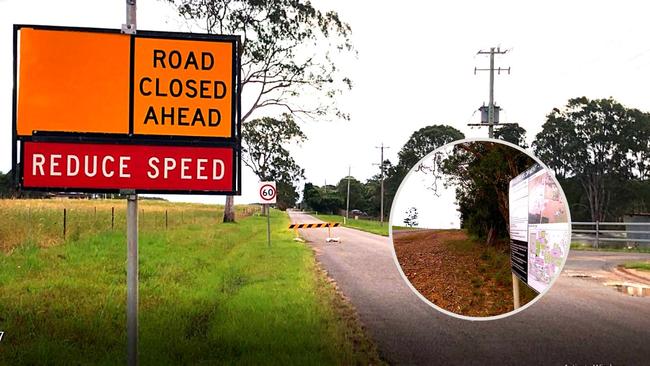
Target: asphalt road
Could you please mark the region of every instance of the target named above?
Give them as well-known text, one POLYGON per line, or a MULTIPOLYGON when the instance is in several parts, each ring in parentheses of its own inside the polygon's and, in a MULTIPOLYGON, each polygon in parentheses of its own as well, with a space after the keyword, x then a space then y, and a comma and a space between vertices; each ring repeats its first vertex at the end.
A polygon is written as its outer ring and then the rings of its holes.
MULTIPOLYGON (((377 346, 383 359, 392 364, 451 365, 650 365, 650 297, 631 297, 603 284, 603 276, 611 276, 609 269, 624 260, 650 259, 650 255, 628 255, 616 253, 577 252, 571 253, 561 277, 543 298, 524 311, 503 319, 487 321, 472 321, 457 319, 441 313, 421 301, 409 288, 400 276, 392 257, 392 244, 388 238, 346 228, 334 228, 331 236, 342 238, 340 243, 325 243, 327 229, 307 229, 300 232, 316 252, 316 257, 356 308, 362 322, 377 346)), ((292 222, 306 223, 319 221, 306 214, 291 212, 292 222)))

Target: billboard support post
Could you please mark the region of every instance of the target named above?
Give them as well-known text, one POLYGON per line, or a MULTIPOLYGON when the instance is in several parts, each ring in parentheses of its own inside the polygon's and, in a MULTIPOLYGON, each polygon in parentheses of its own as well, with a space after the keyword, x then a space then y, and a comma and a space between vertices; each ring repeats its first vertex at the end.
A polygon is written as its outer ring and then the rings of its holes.
POLYGON ((268 247, 272 246, 271 245, 270 230, 270 205, 265 203, 267 215, 267 233, 268 247))
MULTIPOLYGON (((127 192, 127 364, 130 366, 136 366, 138 363, 138 196, 134 190, 127 192)), ((122 27, 123 32, 129 34, 136 34, 137 13, 136 0, 126 0, 126 22, 125 27, 122 27)))
POLYGON ((127 196, 127 353, 128 365, 133 366, 138 365, 138 214, 138 195, 132 190, 127 196))
POLYGON ((520 306, 520 293, 519 280, 517 276, 513 273, 512 274, 513 295, 513 298, 514 310, 518 309, 520 306))

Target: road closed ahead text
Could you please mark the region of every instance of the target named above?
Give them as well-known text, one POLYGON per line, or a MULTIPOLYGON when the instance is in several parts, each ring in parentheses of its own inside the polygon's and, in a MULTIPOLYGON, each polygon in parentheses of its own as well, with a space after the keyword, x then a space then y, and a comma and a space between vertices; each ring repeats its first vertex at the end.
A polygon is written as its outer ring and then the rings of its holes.
POLYGON ((24 187, 91 188, 109 189, 122 188, 158 190, 203 191, 224 191, 233 189, 233 152, 231 148, 211 147, 188 147, 85 144, 26 142, 24 156, 24 187))
POLYGON ((218 42, 137 38, 135 45, 134 130, 135 134, 160 135, 179 135, 213 137, 232 137, 231 127, 233 94, 232 90, 233 64, 232 43, 218 42))

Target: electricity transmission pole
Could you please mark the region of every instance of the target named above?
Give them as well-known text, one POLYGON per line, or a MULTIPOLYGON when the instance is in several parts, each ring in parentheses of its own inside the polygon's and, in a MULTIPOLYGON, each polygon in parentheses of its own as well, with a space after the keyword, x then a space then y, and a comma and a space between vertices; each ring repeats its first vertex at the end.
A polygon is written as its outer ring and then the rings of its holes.
POLYGON ((473 124, 468 124, 468 126, 488 126, 489 130, 489 137, 494 138, 494 126, 499 123, 498 118, 495 119, 494 90, 494 72, 496 71, 500 75, 501 71, 508 72, 510 75, 510 67, 506 68, 500 68, 495 69, 494 64, 494 58, 495 54, 504 54, 508 51, 502 51, 499 46, 496 48, 492 47, 489 51, 480 50, 477 54, 490 54, 490 69, 480 69, 475 67, 474 74, 478 71, 490 71, 489 88, 489 101, 487 117, 487 123, 473 124))
POLYGON ((383 227, 384 213, 384 149, 388 149, 390 147, 384 146, 383 141, 381 146, 375 147, 381 150, 380 163, 378 164, 380 168, 380 223, 383 227))

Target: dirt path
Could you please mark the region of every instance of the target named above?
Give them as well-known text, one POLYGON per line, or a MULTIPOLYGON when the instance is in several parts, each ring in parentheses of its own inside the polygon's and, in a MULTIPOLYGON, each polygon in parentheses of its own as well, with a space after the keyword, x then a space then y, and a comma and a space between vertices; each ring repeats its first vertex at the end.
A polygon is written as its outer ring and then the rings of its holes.
POLYGON ((509 262, 504 262, 504 257, 494 250, 488 251, 470 240, 462 230, 424 230, 413 232, 393 232, 395 249, 403 271, 415 288, 425 297, 440 307, 458 314, 470 316, 489 316, 502 314, 513 310, 512 284, 510 274, 509 262))

